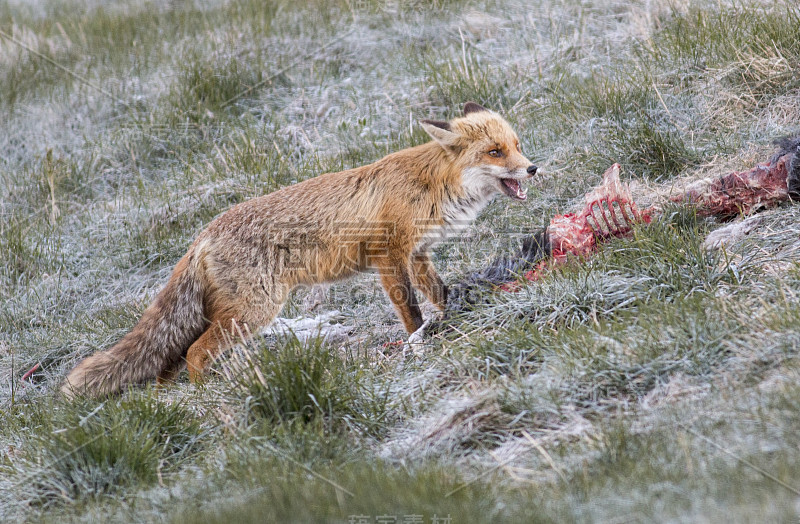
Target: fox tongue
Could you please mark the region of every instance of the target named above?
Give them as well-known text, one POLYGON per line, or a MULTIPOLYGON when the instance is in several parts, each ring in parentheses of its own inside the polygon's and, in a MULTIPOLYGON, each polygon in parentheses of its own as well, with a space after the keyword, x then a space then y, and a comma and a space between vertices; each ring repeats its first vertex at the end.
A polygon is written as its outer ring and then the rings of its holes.
POLYGON ((510 191, 512 195, 521 200, 525 200, 527 197, 526 191, 523 191, 519 182, 519 181, 512 179, 503 179, 502 182, 510 191))

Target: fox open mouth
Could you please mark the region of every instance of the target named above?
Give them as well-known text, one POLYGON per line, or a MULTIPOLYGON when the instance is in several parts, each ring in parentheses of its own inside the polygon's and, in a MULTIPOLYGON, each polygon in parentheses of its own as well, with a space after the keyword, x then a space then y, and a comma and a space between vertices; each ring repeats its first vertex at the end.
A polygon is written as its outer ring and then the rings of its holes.
POLYGON ((527 200, 527 189, 523 190, 521 186, 519 181, 515 179, 506 178, 502 178, 501 183, 504 191, 509 197, 520 200, 527 200))

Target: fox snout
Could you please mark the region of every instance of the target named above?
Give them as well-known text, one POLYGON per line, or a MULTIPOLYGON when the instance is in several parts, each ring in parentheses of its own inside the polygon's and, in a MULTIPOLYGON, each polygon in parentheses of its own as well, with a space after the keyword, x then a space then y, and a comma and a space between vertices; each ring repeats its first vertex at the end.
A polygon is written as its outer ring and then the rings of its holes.
POLYGON ((525 175, 526 171, 521 168, 507 174, 512 175, 510 176, 500 178, 501 186, 503 193, 512 198, 518 200, 527 200, 527 189, 523 189, 521 182, 527 178, 528 178, 532 175, 525 175))
POLYGON ((538 169, 538 166, 531 164, 524 168, 521 167, 509 173, 512 177, 501 177, 501 188, 506 195, 514 199, 523 201, 527 199, 527 189, 523 189, 520 183, 523 180, 532 178, 538 169))

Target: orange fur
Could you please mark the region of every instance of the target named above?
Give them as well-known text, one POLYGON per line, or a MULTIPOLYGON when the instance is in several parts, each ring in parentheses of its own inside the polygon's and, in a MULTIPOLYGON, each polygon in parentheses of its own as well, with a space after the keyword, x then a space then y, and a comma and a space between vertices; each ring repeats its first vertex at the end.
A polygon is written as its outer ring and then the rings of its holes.
POLYGON ((465 226, 495 194, 503 193, 525 199, 517 182, 530 177, 535 169, 519 150, 517 137, 506 121, 496 114, 472 103, 465 105, 465 116, 449 122, 421 122, 434 141, 389 155, 372 164, 337 173, 328 173, 235 206, 216 219, 199 235, 175 269, 170 280, 131 332, 113 347, 85 359, 66 377, 63 393, 108 394, 154 378, 169 383, 186 364, 193 382, 200 380, 210 365, 238 334, 253 332, 273 321, 293 287, 343 279, 363 270, 376 269, 386 292, 409 334, 421 326, 423 320, 413 291, 417 287, 436 307, 445 308, 447 290, 427 255, 432 244, 465 226))

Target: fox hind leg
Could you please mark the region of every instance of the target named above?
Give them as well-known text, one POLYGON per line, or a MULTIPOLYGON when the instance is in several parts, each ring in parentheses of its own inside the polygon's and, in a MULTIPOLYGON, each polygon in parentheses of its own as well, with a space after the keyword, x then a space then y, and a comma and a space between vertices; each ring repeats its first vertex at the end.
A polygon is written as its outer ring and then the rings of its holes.
POLYGON ((207 329, 190 347, 187 352, 186 361, 190 380, 193 384, 200 382, 213 361, 223 352, 229 348, 232 344, 234 339, 230 329, 222 326, 226 325, 232 327, 232 319, 228 319, 228 322, 224 324, 222 320, 219 319, 210 325, 207 329))
POLYGON ((243 300, 242 295, 233 300, 226 300, 224 306, 215 308, 217 312, 212 312, 209 324, 206 330, 188 349, 186 355, 186 363, 189 373, 190 382, 195 383, 200 381, 211 365, 221 354, 229 349, 243 338, 249 337, 260 328, 270 323, 279 312, 288 294, 284 292, 276 292, 278 300, 274 300, 262 293, 252 294, 253 300, 243 300))
POLYGON ((173 384, 184 367, 183 362, 171 365, 166 368, 159 373, 156 379, 156 381, 159 386, 173 384))

